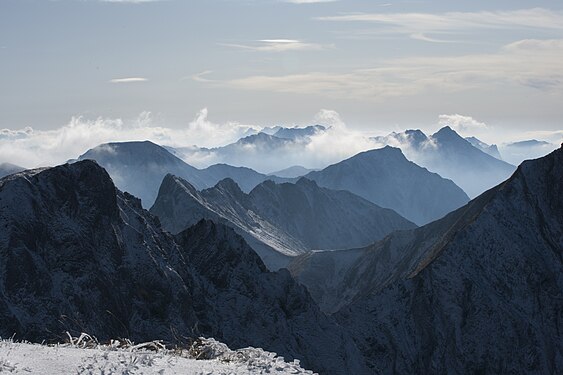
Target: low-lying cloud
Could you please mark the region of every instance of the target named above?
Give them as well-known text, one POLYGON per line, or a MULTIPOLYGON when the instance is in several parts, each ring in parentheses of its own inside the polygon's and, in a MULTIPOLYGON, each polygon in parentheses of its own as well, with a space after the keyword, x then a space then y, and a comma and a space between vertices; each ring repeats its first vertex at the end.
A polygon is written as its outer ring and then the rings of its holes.
MULTIPOLYGON (((411 155, 410 141, 399 136, 376 138, 372 136, 385 134, 368 134, 350 128, 336 111, 323 109, 314 116, 310 123, 323 125, 328 129, 296 142, 288 141, 271 149, 266 145, 247 144, 241 148, 221 149, 220 147, 233 143, 243 137, 258 133, 263 127, 235 122, 215 123, 208 118, 208 111, 205 107, 183 128, 174 129, 158 125, 149 112, 143 112, 137 118, 128 120, 104 118, 90 119, 79 117, 72 118, 68 124, 54 130, 36 130, 30 127, 19 129, 0 129, 0 162, 8 162, 29 168, 59 164, 78 157, 89 149, 108 142, 134 141, 149 140, 162 145, 176 147, 190 165, 201 168, 218 163, 249 167, 267 173, 297 165, 318 169, 352 156, 360 152, 389 145, 402 148, 407 156, 411 155)), ((469 116, 451 114, 439 116, 437 123, 432 125, 435 131, 438 127, 448 125, 465 136, 491 132, 492 127, 469 116)), ((561 132, 536 132, 527 134, 521 134, 519 140, 534 138, 547 140, 556 145, 563 139, 561 132)), ((526 152, 519 148, 517 158, 527 158, 526 152)), ((435 147, 430 140, 425 147, 435 147)), ((512 135, 506 140, 514 140, 516 136, 512 135)), ((511 157, 511 162, 519 161, 511 157)), ((490 140, 485 136, 484 141, 490 140)))
POLYGON ((194 145, 212 147, 223 145, 235 141, 246 134, 252 133, 256 131, 252 126, 231 122, 220 124, 210 121, 207 116, 207 109, 202 109, 193 120, 185 128, 173 129, 156 124, 152 118, 150 112, 143 112, 137 118, 129 120, 105 118, 88 119, 83 117, 73 117, 69 123, 57 129, 49 130, 36 130, 30 127, 22 129, 0 129, 0 161, 8 162, 29 168, 43 166, 56 165, 77 157, 89 149, 103 143, 124 141, 149 140, 159 144, 178 146, 194 145))

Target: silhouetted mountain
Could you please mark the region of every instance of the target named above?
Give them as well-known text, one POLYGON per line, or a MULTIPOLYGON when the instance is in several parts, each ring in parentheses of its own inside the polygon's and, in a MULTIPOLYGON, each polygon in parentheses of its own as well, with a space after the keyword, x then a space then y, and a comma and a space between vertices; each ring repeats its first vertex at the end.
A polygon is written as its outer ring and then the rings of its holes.
POLYGON ((309 173, 305 177, 315 181, 321 186, 333 189, 347 190, 364 198, 382 207, 393 209, 401 215, 419 225, 424 224, 437 219, 466 203, 469 199, 465 193, 451 181, 445 179, 407 160, 399 149, 390 147, 363 152, 339 163, 330 166, 322 170, 309 173))
POLYGON ((93 161, 82 161, 53 168, 23 172, 0 180, 0 332, 0 336, 36 341, 60 340, 66 330, 73 334, 87 332, 101 340, 128 338, 139 342, 157 339, 171 344, 184 342, 187 338, 213 335, 234 348, 250 345, 277 352, 288 359, 297 358, 307 367, 326 374, 366 373, 362 359, 352 341, 334 321, 321 313, 304 288, 295 283, 287 271, 269 272, 260 259, 239 235, 224 226, 204 221, 173 237, 161 230, 158 220, 142 208, 137 198, 117 190, 106 172, 93 161))
POLYGON ((269 179, 284 180, 275 177, 261 174, 248 168, 234 167, 225 164, 215 165, 200 170, 191 166, 172 154, 164 148, 149 141, 139 142, 109 143, 98 146, 81 155, 78 160, 94 159, 106 169, 119 188, 141 198, 144 207, 151 207, 156 198, 159 187, 165 175, 169 173, 179 176, 187 180, 199 189, 213 186, 219 181, 228 177, 238 182, 244 191, 249 191, 259 183, 269 179))
POLYGON ((319 135, 329 129, 321 125, 314 125, 301 128, 287 128, 278 126, 266 129, 261 132, 244 137, 233 143, 221 147, 209 148, 187 147, 175 148, 173 152, 185 160, 192 160, 196 161, 205 160, 215 163, 227 163, 232 165, 249 167, 261 172, 273 174, 272 171, 284 169, 294 165, 300 165, 306 162, 305 158, 308 153, 307 147, 315 136, 319 135))
POLYGON ((0 178, 15 173, 25 170, 25 168, 9 163, 0 163, 0 178))
MULTIPOLYGON (((560 144, 554 144, 544 141, 540 141, 533 139, 532 140, 528 140, 504 144, 500 146, 505 159, 512 163, 518 164, 525 160, 537 158, 541 157, 558 148, 560 144)), ((561 140, 563 143, 563 138, 561 140)))
POLYGON ((337 253, 313 253, 296 259, 291 268, 300 281, 313 285, 312 291, 318 300, 333 301, 343 298, 349 303, 334 315, 343 326, 348 328, 368 360, 374 373, 477 373, 554 374, 563 372, 563 353, 560 320, 563 309, 563 202, 563 148, 543 158, 523 163, 509 180, 488 191, 461 208, 442 219, 415 230, 398 232, 367 248, 337 253), (320 268, 327 264, 337 264, 334 270, 328 267, 320 268), (315 280, 326 284, 320 288, 315 280))
POLYGON ((300 128, 296 127, 292 128, 281 128, 273 134, 275 137, 294 140, 305 139, 307 138, 323 132, 327 130, 325 126, 319 125, 311 125, 313 126, 308 126, 304 128, 300 128))
POLYGON ((450 127, 446 126, 434 134, 428 137, 420 130, 408 130, 402 133, 393 133, 385 137, 373 138, 378 142, 394 145, 401 148, 408 159, 444 177, 452 180, 467 193, 470 197, 474 197, 503 181, 513 173, 516 167, 500 160, 482 151, 460 136, 450 127))
POLYGON ((151 209, 152 213, 158 216, 164 228, 174 233, 181 231, 197 222, 203 218, 223 222, 236 230, 258 253, 271 270, 285 266, 291 257, 313 249, 335 249, 366 245, 382 238, 394 230, 411 228, 415 225, 391 210, 381 208, 372 203, 346 191, 334 191, 318 187, 316 183, 302 177, 296 184, 285 183, 277 184, 271 181, 264 182, 257 186, 248 194, 243 193, 232 179, 221 180, 214 188, 198 191, 186 181, 178 177, 167 175, 160 189, 158 198, 151 209))

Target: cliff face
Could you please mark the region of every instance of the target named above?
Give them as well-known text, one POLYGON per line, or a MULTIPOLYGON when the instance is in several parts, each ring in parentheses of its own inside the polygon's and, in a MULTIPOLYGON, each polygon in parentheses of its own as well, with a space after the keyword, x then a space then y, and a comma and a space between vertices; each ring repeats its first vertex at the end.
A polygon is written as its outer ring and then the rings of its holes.
POLYGON ((299 358, 306 367, 325 373, 363 372, 363 361, 353 342, 335 322, 321 313, 305 289, 294 282, 287 272, 271 273, 240 236, 222 225, 203 221, 174 238, 161 230, 159 221, 142 208, 138 199, 117 190, 106 172, 93 161, 85 161, 49 169, 24 172, 0 179, 0 336, 8 337, 15 333, 17 338, 36 341, 61 339, 66 331, 73 333, 86 332, 102 340, 124 337, 137 341, 159 339, 174 344, 199 335, 220 337, 233 348, 250 345, 276 351, 288 359, 299 358))
POLYGON ((0 204, 2 215, 0 219, 0 293, 2 321, 8 323, 1 326, 3 338, 15 334, 33 340, 56 338, 66 330, 73 332, 89 332, 103 339, 119 337, 129 337, 135 340, 160 337, 170 340, 169 327, 174 326, 181 330, 187 330, 195 316, 192 307, 191 280, 181 278, 169 268, 165 258, 185 266, 185 260, 171 237, 161 232, 158 222, 144 212, 138 199, 118 191, 105 171, 93 162, 88 161, 44 170, 27 171, 0 180, 0 204), (177 307, 181 301, 187 301, 185 310, 180 314, 177 307))
MULTIPOLYGON (((354 302, 335 314, 342 325, 348 328, 366 356, 373 371, 383 373, 533 373, 537 374, 560 373, 563 369, 563 354, 561 344, 561 313, 563 309, 563 232, 563 153, 561 149, 543 158, 523 163, 509 180, 477 198, 466 206, 439 221, 413 231, 395 234, 363 252, 349 269, 347 276, 359 279, 377 274, 357 292, 354 302)), ((343 277, 353 285, 358 284, 343 277)))

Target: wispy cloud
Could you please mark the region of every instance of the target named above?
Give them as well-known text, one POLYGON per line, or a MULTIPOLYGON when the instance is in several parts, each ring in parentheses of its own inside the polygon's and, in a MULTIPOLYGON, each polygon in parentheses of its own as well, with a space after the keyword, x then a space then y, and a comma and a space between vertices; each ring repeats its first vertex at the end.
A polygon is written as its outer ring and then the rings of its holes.
POLYGON ((307 4, 322 3, 326 3, 340 1, 338 0, 282 0, 287 3, 298 4, 307 4))
POLYGON ((118 78, 112 79, 108 82, 115 83, 128 83, 145 82, 149 80, 147 78, 139 77, 128 77, 126 78, 118 78))
POLYGON ((563 12, 539 8, 505 11, 457 12, 448 12, 439 14, 429 13, 358 13, 330 16, 316 17, 315 20, 338 22, 358 22, 375 24, 379 26, 378 32, 404 34, 416 39, 435 42, 436 40, 427 35, 433 33, 438 33, 442 34, 469 30, 474 31, 485 29, 547 29, 559 31, 563 30, 563 12))
POLYGON ((439 123, 440 127, 449 126, 459 133, 466 136, 470 136, 479 135, 488 130, 488 126, 484 123, 477 120, 470 116, 466 116, 458 114, 443 114, 439 116, 439 123))
POLYGON ((509 87, 521 86, 548 91, 562 93, 563 86, 563 39, 555 40, 523 40, 505 46, 495 53, 454 56, 411 57, 382 61, 378 66, 352 70, 346 73, 324 72, 310 72, 288 75, 257 75, 224 81, 206 80, 209 84, 232 87, 237 89, 320 95, 340 99, 356 99, 368 101, 419 94, 427 90, 438 90, 442 92, 452 92, 483 88, 491 89, 496 86, 509 87))
POLYGON ((298 40, 288 39, 264 39, 255 41, 253 44, 242 44, 220 43, 220 45, 229 47, 249 50, 263 52, 281 52, 294 51, 317 50, 321 50, 333 47, 334 46, 327 46, 315 43, 309 43, 298 40))

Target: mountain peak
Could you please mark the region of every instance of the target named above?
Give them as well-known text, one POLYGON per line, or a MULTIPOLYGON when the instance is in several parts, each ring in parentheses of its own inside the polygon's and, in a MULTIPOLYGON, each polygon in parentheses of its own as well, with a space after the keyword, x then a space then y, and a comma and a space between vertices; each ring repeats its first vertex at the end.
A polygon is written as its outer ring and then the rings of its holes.
POLYGON ((236 196, 244 195, 244 192, 240 189, 239 185, 232 179, 230 178, 226 178, 221 180, 215 185, 214 189, 229 193, 236 196))
POLYGON ((432 135, 432 137, 441 140, 460 140, 465 141, 458 133, 449 126, 444 126, 444 127, 439 130, 439 131, 432 135))
POLYGON ((388 145, 382 148, 365 151, 354 156, 348 160, 354 159, 358 157, 363 157, 374 158, 374 159, 383 157, 388 158, 399 160, 407 160, 403 153, 401 149, 388 145))

